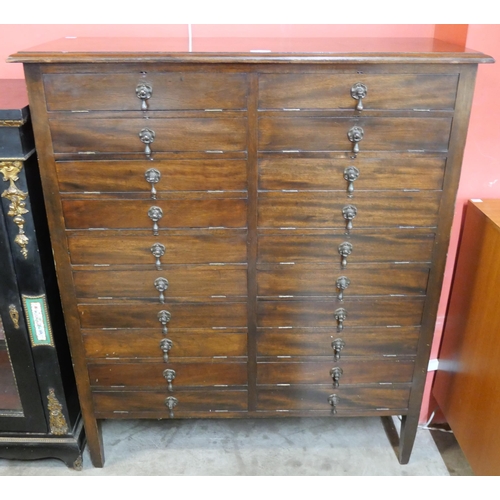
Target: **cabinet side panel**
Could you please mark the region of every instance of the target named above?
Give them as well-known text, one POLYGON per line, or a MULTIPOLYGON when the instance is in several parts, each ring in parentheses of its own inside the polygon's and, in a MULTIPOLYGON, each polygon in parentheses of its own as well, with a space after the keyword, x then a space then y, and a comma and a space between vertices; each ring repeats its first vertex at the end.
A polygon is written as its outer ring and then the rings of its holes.
POLYGON ((90 386, 85 363, 83 342, 80 333, 80 328, 70 264, 67 241, 64 229, 64 223, 55 165, 46 109, 41 67, 37 64, 25 64, 25 71, 34 131, 36 139, 36 148, 39 153, 39 163, 49 226, 51 234, 56 270, 75 373, 86 433, 93 464, 102 467, 104 459, 102 444, 102 436, 96 420, 93 416, 93 404, 90 391, 90 386))
POLYGON ((437 231, 432 260, 433 264, 430 272, 427 298, 424 308, 421 335, 418 347, 416 364, 413 385, 409 403, 409 413, 403 424, 400 447, 400 462, 404 464, 408 462, 416 433, 423 392, 427 373, 427 368, 434 331, 450 237, 451 227, 467 132, 477 69, 477 65, 462 65, 457 68, 460 73, 455 110, 449 144, 449 154, 446 166, 443 187, 443 193, 438 216, 439 223, 437 231))
POLYGON ((482 211, 480 207, 469 203, 460 248, 440 354, 440 365, 433 389, 433 393, 476 475, 500 475, 500 436, 497 419, 500 412, 500 400, 498 396, 500 377, 498 330, 500 326, 500 263, 498 256, 500 249, 500 230, 482 211))

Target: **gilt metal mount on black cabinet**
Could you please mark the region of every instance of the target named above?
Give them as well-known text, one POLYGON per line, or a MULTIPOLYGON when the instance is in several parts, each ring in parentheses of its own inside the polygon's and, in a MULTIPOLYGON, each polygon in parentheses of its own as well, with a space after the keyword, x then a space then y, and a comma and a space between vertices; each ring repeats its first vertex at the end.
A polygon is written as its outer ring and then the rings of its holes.
POLYGON ((64 325, 47 227, 32 133, 24 80, 0 80, 0 253, 2 257, 0 274, 0 458, 21 459, 58 458, 74 469, 81 470, 84 435, 64 325))

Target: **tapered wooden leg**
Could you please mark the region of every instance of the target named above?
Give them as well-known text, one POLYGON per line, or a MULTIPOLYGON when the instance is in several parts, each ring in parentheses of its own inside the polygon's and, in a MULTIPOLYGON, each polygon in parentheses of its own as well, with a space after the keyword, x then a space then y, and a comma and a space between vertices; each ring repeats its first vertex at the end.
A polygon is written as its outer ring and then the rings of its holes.
POLYGON ((400 464, 404 465, 408 463, 410 458, 411 453, 413 448, 418 427, 418 417, 412 416, 403 416, 402 418, 400 435, 399 440, 399 449, 398 451, 400 464))
POLYGON ((87 443, 89 450, 91 461, 94 467, 101 468, 104 466, 104 450, 103 446, 101 422, 92 417, 84 418, 84 424, 86 435, 87 443))
POLYGON ((418 418, 412 418, 408 416, 402 416, 401 427, 399 434, 394 423, 392 417, 382 417, 382 422, 389 441, 394 451, 398 458, 401 465, 406 465, 409 461, 415 439, 418 426, 418 418))

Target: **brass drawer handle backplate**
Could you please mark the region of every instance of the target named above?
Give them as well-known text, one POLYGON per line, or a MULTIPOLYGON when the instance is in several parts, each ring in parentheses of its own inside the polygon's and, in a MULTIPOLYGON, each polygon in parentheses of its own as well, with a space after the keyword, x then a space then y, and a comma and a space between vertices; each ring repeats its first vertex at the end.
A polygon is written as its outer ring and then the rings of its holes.
POLYGON ((344 327, 344 321, 346 320, 347 316, 347 311, 343 308, 338 308, 340 309, 336 309, 334 313, 334 317, 337 322, 337 329, 338 331, 342 331, 344 327))
POLYGON ((356 217, 357 213, 357 208, 353 205, 348 205, 343 207, 342 212, 343 216, 346 221, 346 230, 348 231, 352 230, 353 226, 353 219, 356 217))
POLYGON ((165 253, 166 248, 163 244, 159 243, 155 243, 151 248, 151 253, 152 253, 156 260, 155 265, 157 270, 161 270, 161 263, 160 259, 165 253))
POLYGON ((173 392, 173 388, 172 384, 176 376, 176 374, 175 370, 171 369, 168 369, 164 370, 163 375, 166 380, 168 384, 168 390, 169 392, 173 392))
POLYGON ((333 384, 335 388, 339 387, 339 382, 343 372, 342 368, 338 367, 335 367, 330 370, 330 376, 331 376, 333 380, 333 384))
POLYGON ((155 136, 155 132, 152 130, 147 128, 143 128, 139 133, 140 140, 145 144, 145 154, 149 156, 150 154, 151 156, 151 149, 150 144, 154 142, 155 136))
POLYGON ((163 358, 164 362, 168 362, 169 356, 169 351, 173 348, 173 344, 172 340, 165 338, 160 341, 160 347, 163 353, 163 358))
POLYGON ((177 406, 178 402, 178 400, 174 397, 170 396, 165 399, 165 404, 170 411, 169 416, 171 418, 175 417, 174 416, 173 409, 177 406))
POLYGON ((165 310, 161 310, 158 314, 157 316, 159 321, 162 325, 162 331, 163 335, 167 335, 168 331, 166 324, 167 325, 171 318, 171 314, 170 312, 165 310))
POLYGON ((342 350, 345 346, 345 342, 340 338, 338 338, 333 341, 331 345, 334 352, 334 361, 338 361, 340 358, 340 354, 342 350))
POLYGON ((166 302, 165 301, 164 293, 168 288, 169 284, 167 279, 162 277, 158 277, 154 282, 154 285, 157 290, 160 294, 159 299, 162 304, 166 302))
POLYGON ((338 251, 342 258, 341 263, 341 267, 346 269, 347 265, 347 257, 351 254, 353 249, 353 245, 348 242, 344 242, 339 245, 338 250, 338 251))
POLYGON ((159 231, 158 221, 163 217, 163 212, 161 208, 157 206, 152 206, 148 211, 148 216, 153 222, 153 233, 154 237, 159 235, 158 231, 159 231))
POLYGON ((353 184, 358 178, 360 174, 359 170, 356 167, 352 166, 348 166, 344 171, 344 179, 348 182, 347 193, 350 197, 351 197, 354 191, 354 184, 353 184))
POLYGON ((151 98, 153 91, 152 86, 149 84, 145 83, 141 83, 137 85, 136 90, 136 96, 142 101, 141 104, 141 110, 145 111, 148 110, 148 105, 147 101, 151 98))
POLYGON ((157 192, 154 185, 159 182, 161 178, 161 174, 157 169, 151 168, 145 172, 145 178, 147 182, 151 185, 151 199, 156 199, 156 196, 157 192))
POLYGON ((355 108, 357 111, 361 111, 364 109, 362 99, 366 98, 367 92, 367 86, 362 83, 358 82, 358 83, 354 84, 351 89, 351 94, 352 98, 358 101, 355 108))
POLYGON ((332 407, 332 414, 336 414, 337 412, 336 408, 339 402, 339 399, 337 395, 335 394, 331 394, 328 398, 328 402, 332 407))
POLYGON ((339 291, 338 296, 338 300, 343 301, 343 293, 349 286, 351 282, 350 281, 346 276, 340 276, 336 281, 336 287, 339 291))
POLYGON ((348 135, 349 140, 353 143, 352 152, 356 155, 360 152, 359 143, 362 139, 363 141, 364 133, 364 129, 358 126, 354 126, 349 130, 347 135, 348 135))

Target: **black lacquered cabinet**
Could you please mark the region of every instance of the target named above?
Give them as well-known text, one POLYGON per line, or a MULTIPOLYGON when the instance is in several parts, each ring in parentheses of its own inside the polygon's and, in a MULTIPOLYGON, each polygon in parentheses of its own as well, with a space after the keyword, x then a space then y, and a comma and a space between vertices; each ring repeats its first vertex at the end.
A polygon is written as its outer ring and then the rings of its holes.
POLYGON ((0 330, 0 458, 17 459, 59 458, 72 468, 80 469, 84 437, 79 406, 58 291, 40 184, 37 160, 31 128, 27 95, 24 80, 0 80, 0 330))

